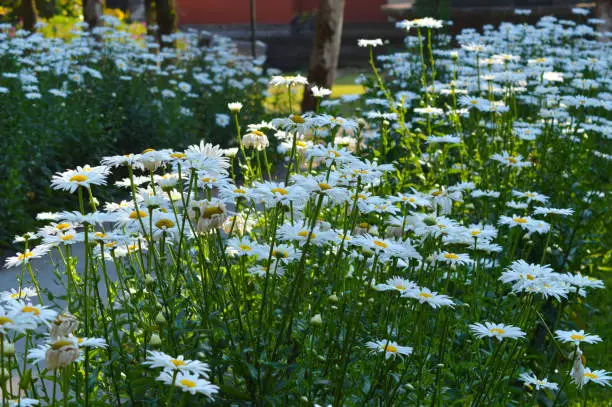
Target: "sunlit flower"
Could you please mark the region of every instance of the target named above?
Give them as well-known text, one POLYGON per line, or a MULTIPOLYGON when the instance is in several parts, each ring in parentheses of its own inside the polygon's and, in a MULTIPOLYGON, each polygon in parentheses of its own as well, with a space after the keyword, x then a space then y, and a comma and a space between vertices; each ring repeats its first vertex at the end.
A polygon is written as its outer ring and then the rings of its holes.
POLYGON ((40 245, 33 248, 32 250, 28 249, 23 252, 24 253, 19 252, 14 256, 7 258, 5 262, 5 268, 10 268, 20 266, 29 263, 32 259, 39 258, 45 255, 50 251, 50 247, 46 245, 40 245))
POLYGON ((371 349, 371 353, 385 352, 385 359, 394 358, 398 355, 401 359, 405 356, 409 356, 413 351, 413 347, 401 346, 396 342, 388 340, 378 340, 374 341, 368 341, 366 344, 367 347, 371 349))
POLYGON ((91 167, 87 165, 83 167, 79 167, 75 170, 68 170, 62 173, 58 173, 53 176, 51 183, 52 188, 71 192, 75 192, 79 186, 86 188, 89 188, 93 185, 106 185, 106 177, 108 174, 108 168, 105 166, 91 167))
POLYGON ((494 337, 501 341, 505 338, 516 339, 524 337, 526 334, 520 330, 520 328, 509 325, 501 324, 497 324, 489 322, 484 322, 484 324, 480 323, 477 323, 469 325, 470 329, 478 338, 489 337, 494 337))
POLYGON ((592 344, 597 343, 602 341, 601 337, 597 335, 593 335, 587 334, 582 330, 578 331, 572 330, 570 331, 556 330, 555 335, 557 339, 563 342, 572 342, 577 345, 584 342, 585 343, 592 344))

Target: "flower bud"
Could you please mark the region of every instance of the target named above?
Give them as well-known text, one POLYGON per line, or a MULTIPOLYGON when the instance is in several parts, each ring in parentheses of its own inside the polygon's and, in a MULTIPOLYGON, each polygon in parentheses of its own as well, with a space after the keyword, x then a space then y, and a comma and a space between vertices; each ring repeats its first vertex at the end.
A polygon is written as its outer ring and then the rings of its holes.
POLYGON ((238 102, 234 102, 232 103, 228 103, 228 108, 231 113, 236 113, 240 112, 241 108, 243 107, 242 103, 238 102))
POLYGON ((3 348, 4 352, 4 356, 9 357, 14 356, 16 352, 16 351, 14 343, 10 342, 5 340, 3 345, 5 346, 3 348))
POLYGON ((66 337, 70 335, 78 328, 79 322, 76 317, 68 312, 63 313, 58 315, 51 325, 51 331, 50 335, 53 340, 57 339, 61 337, 66 337))
POLYGON ((423 219, 423 223, 424 223, 428 226, 433 226, 437 223, 435 219, 430 217, 426 217, 423 219))
POLYGON ((339 300, 338 296, 334 293, 328 297, 328 301, 332 303, 338 303, 339 301, 339 300))
POLYGON ((167 321, 165 317, 162 312, 159 312, 156 317, 155 320, 156 323, 160 325, 163 325, 167 323, 167 321))
POLYGON ((161 345, 162 342, 159 334, 157 333, 153 333, 151 336, 150 341, 150 345, 152 346, 156 346, 161 345))
POLYGON ((310 320, 310 324, 314 326, 318 326, 322 325, 322 318, 320 314, 315 314, 310 320))

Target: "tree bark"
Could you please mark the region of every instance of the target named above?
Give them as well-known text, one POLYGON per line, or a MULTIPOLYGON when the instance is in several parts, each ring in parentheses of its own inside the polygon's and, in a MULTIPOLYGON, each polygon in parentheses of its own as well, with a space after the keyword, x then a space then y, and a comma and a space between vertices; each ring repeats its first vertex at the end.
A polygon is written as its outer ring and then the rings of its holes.
MULTIPOLYGON (((331 88, 335 78, 337 69, 340 51, 343 22, 344 0, 320 0, 320 4, 317 17, 315 38, 309 65, 308 78, 311 87, 315 85, 331 88)), ((302 104, 302 111, 310 111, 315 109, 315 99, 309 89, 305 86, 302 104)))
POLYGON ((23 21, 23 28, 28 31, 33 32, 35 31, 38 17, 38 14, 35 2, 35 0, 21 0, 21 13, 23 21))
POLYGON ((84 20, 88 25, 89 31, 101 24, 101 18, 104 6, 104 0, 83 0, 83 14, 84 20))
POLYGON ((177 31, 177 20, 175 0, 156 0, 156 8, 158 29, 158 33, 161 47, 163 45, 162 36, 171 34, 177 31))
POLYGON ((157 24, 157 20, 156 5, 155 0, 144 0, 145 10, 145 20, 147 28, 147 35, 154 35, 155 33, 152 27, 157 24))

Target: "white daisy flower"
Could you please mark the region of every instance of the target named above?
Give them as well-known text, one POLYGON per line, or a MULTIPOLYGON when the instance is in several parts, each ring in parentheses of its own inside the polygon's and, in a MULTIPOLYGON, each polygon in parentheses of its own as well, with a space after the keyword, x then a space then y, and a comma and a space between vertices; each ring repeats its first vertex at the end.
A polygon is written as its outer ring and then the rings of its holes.
POLYGON ((586 334, 584 330, 577 331, 573 330, 567 331, 560 330, 556 330, 555 333, 556 338, 564 343, 571 342, 578 346, 582 342, 586 343, 591 344, 597 343, 602 341, 601 337, 597 335, 586 334))
POLYGON ((87 165, 83 167, 78 167, 74 170, 68 170, 62 173, 59 172, 52 177, 51 186, 54 189, 59 190, 63 190, 71 192, 75 192, 79 186, 90 189, 92 185, 106 185, 106 177, 108 174, 108 168, 104 166, 91 167, 87 165))
POLYGON ((164 371, 169 372, 177 371, 185 373, 189 373, 207 378, 210 372, 210 370, 207 364, 196 360, 190 360, 186 359, 181 355, 175 358, 162 352, 148 350, 146 361, 141 364, 148 366, 152 368, 162 368, 164 371))
POLYGON ((195 374, 192 374, 181 371, 175 374, 168 371, 162 371, 156 380, 160 381, 167 385, 174 385, 183 391, 194 395, 198 393, 202 394, 212 400, 214 395, 218 392, 219 388, 211 383, 207 380, 195 374))
POLYGON ((522 373, 519 377, 522 382, 526 385, 535 387, 536 390, 546 389, 555 390, 559 387, 555 382, 548 382, 547 378, 542 379, 538 379, 534 374, 530 373, 522 373))
POLYGON ((398 355, 401 359, 405 356, 409 356, 413 351, 413 347, 401 346, 396 342, 388 340, 378 340, 374 341, 368 341, 366 344, 367 347, 371 349, 371 353, 385 352, 385 359, 394 358, 398 355))
POLYGON ((478 338, 489 337, 494 337, 501 341, 505 338, 516 339, 524 337, 526 334, 520 330, 520 328, 510 325, 501 324, 497 324, 489 322, 484 322, 484 324, 480 323, 471 324, 469 325, 470 329, 478 338))
POLYGON ((409 289, 402 292, 401 295, 403 297, 412 298, 418 300, 421 304, 428 303, 432 308, 436 309, 443 306, 448 306, 454 309, 454 303, 451 298, 445 295, 439 294, 437 292, 433 292, 429 289, 424 287, 420 288, 416 287, 418 288, 409 289))

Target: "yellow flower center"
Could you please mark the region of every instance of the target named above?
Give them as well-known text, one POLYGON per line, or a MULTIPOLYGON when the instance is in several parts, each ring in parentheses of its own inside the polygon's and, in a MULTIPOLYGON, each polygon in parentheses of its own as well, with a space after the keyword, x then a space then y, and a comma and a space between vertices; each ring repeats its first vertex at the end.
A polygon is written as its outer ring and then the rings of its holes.
POLYGON ((401 291, 406 289, 406 286, 405 286, 401 284, 397 284, 396 283, 395 288, 401 291))
POLYGON ((134 219, 147 217, 147 213, 143 211, 133 211, 129 216, 130 219, 134 219))
POLYGON ((293 115, 292 117, 291 115, 291 120, 296 124, 301 124, 305 123, 305 122, 304 118, 299 115, 293 115))
POLYGON ((331 155, 333 155, 335 157, 339 157, 341 156, 337 151, 333 150, 328 150, 328 154, 331 155))
POLYGON ((223 214, 224 213, 223 209, 219 206, 210 206, 205 209, 203 214, 202 217, 207 218, 209 218, 215 215, 223 214))
POLYGON ((303 148, 307 146, 307 144, 305 142, 301 141, 296 141, 296 146, 301 147, 303 148))
POLYGON ((63 241, 68 241, 73 239, 74 237, 75 236, 70 234, 66 234, 61 236, 60 235, 60 239, 63 241))
POLYGON ((186 365, 186 363, 182 360, 175 359, 171 359, 170 362, 176 367, 178 367, 186 365))
POLYGON ((384 351, 394 353, 398 352, 397 351, 397 347, 389 344, 385 345, 382 345, 381 347, 384 351))
POLYGON ((19 260, 23 260, 29 258, 33 256, 33 253, 29 251, 28 251, 24 253, 21 253, 17 256, 19 260))
POLYGON ((104 246, 108 248, 112 248, 116 246, 117 244, 117 242, 115 241, 107 243, 104 246))
POLYGON ((421 297, 428 299, 433 297, 433 295, 429 293, 423 292, 422 292, 418 295, 421 297))
POLYGON ((527 273, 526 278, 531 281, 535 280, 536 277, 530 274, 528 274, 527 273))
POLYGON ((55 226, 55 228, 59 230, 63 230, 69 228, 70 226, 70 224, 65 222, 64 223, 60 223, 55 226))
POLYGON ((480 230, 474 230, 472 231, 471 232, 471 236, 477 236, 483 232, 480 230))
POLYGON ((442 194, 443 191, 439 190, 435 190, 437 191, 434 191, 430 194, 435 197, 436 197, 442 194))
POLYGON ((277 258, 288 258, 289 255, 288 252, 284 251, 274 250, 272 253, 273 256, 277 258))
POLYGON ((325 191, 330 189, 332 188, 329 184, 325 183, 319 183, 318 185, 321 190, 321 191, 325 191))
POLYGON ((512 220, 516 223, 524 224, 528 222, 527 219, 520 217, 514 217, 512 220))
POLYGON ((533 198, 535 197, 535 194, 533 193, 525 193, 524 195, 528 197, 533 198))
POLYGON ((179 381, 180 384, 186 387, 191 388, 196 387, 196 383, 190 380, 186 379, 183 379, 179 381))
POLYGON ((253 249, 249 246, 244 244, 240 244, 239 247, 241 250, 246 251, 250 251, 253 249))
POLYGON ((271 190, 271 192, 281 194, 279 195, 283 195, 283 196, 288 194, 288 191, 285 189, 279 187, 271 190))
POLYGON ((182 153, 174 153, 170 154, 170 158, 181 159, 186 157, 186 154, 182 153))
POLYGON ((258 130, 254 130, 250 133, 252 134, 259 137, 265 137, 265 134, 262 132, 258 130))
POLYGON ((69 179, 70 182, 84 182, 88 180, 87 176, 80 174, 76 174, 69 179))
POLYGON ((574 334, 570 336, 571 339, 577 341, 581 341, 585 339, 586 338, 582 335, 578 334, 574 334))
POLYGON ((503 329, 499 328, 492 328, 491 327, 490 332, 497 335, 502 335, 506 332, 503 329))
POLYGON ((0 325, 4 325, 8 323, 13 323, 12 319, 9 318, 5 316, 0 316, 0 325))
POLYGON ((52 349, 57 350, 58 350, 64 347, 74 345, 72 341, 67 340, 63 339, 64 340, 59 340, 55 342, 51 345, 52 349))
POLYGON ((236 188, 238 189, 234 189, 233 192, 236 193, 241 194, 245 194, 246 192, 245 190, 241 188, 236 188))
POLYGON ((459 259, 459 256, 453 253, 447 253, 443 255, 446 259, 450 259, 455 260, 459 259))
POLYGON ((168 219, 159 219, 155 224, 156 227, 160 229, 166 229, 171 228, 174 226, 174 222, 168 219))
POLYGON ((103 238, 107 236, 105 233, 101 232, 96 232, 95 235, 95 237, 99 238, 103 238))
POLYGON ((590 379, 597 379, 598 377, 599 376, 595 374, 590 372, 586 372, 585 371, 584 376, 590 379))
POLYGON ((389 246, 386 243, 378 240, 374 240, 373 243, 375 245, 382 248, 386 248, 389 246))
POLYGON ((156 151, 156 150, 152 148, 148 148, 142 151, 143 154, 156 151))
POLYGON ((299 233, 298 231, 298 236, 303 237, 308 237, 309 233, 311 238, 312 239, 316 237, 316 234, 314 233, 310 233, 307 231, 300 231, 299 233))
POLYGON ((516 164, 518 162, 516 158, 512 157, 508 157, 507 160, 508 162, 512 164, 516 164))
POLYGON ((27 305, 22 308, 22 312, 25 313, 32 313, 37 316, 41 315, 40 314, 40 310, 35 307, 27 305))

